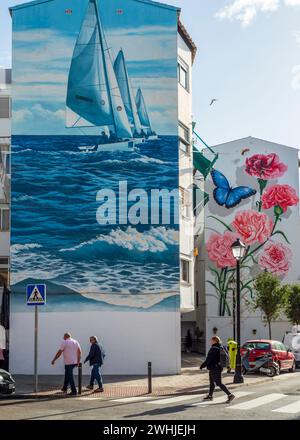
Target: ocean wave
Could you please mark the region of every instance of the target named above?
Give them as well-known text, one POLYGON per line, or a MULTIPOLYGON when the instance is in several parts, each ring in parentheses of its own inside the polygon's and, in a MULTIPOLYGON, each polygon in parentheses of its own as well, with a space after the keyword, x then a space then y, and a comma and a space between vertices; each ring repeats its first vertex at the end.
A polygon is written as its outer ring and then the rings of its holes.
POLYGON ((12 201, 24 201, 33 199, 33 197, 29 195, 25 194, 23 195, 12 197, 12 201))
POLYGON ((33 149, 29 148, 25 148, 25 149, 14 151, 16 150, 12 149, 12 153, 15 154, 20 154, 28 152, 30 152, 34 151, 33 149))
POLYGON ((164 227, 151 228, 149 231, 140 232, 130 226, 125 230, 118 228, 113 230, 107 235, 102 234, 93 239, 81 243, 75 246, 68 248, 60 249, 59 252, 70 252, 75 251, 84 247, 94 245, 95 243, 102 242, 106 243, 110 245, 115 245, 131 251, 134 250, 141 252, 163 252, 168 250, 167 245, 178 245, 178 231, 172 229, 168 229, 164 227))
POLYGON ((36 243, 28 243, 24 244, 16 244, 11 246, 11 252, 15 254, 23 251, 27 251, 32 249, 41 248, 42 248, 42 246, 36 243))
POLYGON ((175 291, 171 291, 154 293, 143 293, 138 295, 122 294, 88 294, 83 292, 81 293, 84 297, 98 301, 104 302, 111 305, 132 307, 137 308, 144 309, 148 309, 161 302, 165 299, 179 294, 179 290, 175 291))
POLYGON ((136 157, 129 159, 119 160, 121 159, 106 159, 102 161, 101 160, 101 164, 121 164, 134 163, 153 164, 158 164, 163 165, 171 163, 169 162, 163 161, 163 160, 152 157, 146 156, 139 156, 141 157, 136 157))

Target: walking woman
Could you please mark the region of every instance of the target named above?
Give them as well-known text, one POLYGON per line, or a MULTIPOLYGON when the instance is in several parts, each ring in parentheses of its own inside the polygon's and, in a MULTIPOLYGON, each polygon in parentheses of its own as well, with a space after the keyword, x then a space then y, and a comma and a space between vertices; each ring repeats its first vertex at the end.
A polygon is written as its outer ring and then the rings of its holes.
POLYGON ((226 403, 230 403, 235 397, 222 382, 221 376, 223 368, 220 363, 220 350, 222 349, 221 342, 220 338, 217 336, 213 336, 211 340, 211 347, 209 351, 205 360, 200 367, 201 370, 206 367, 209 371, 209 379, 210 383, 209 394, 202 400, 209 401, 213 401, 213 394, 216 384, 228 397, 226 403))
POLYGON ((98 340, 96 336, 91 336, 90 339, 91 346, 90 347, 90 351, 84 362, 85 364, 88 360, 92 368, 90 380, 90 384, 85 388, 93 390, 95 379, 98 384, 97 392, 102 392, 104 391, 103 387, 103 383, 100 369, 103 363, 104 357, 105 357, 105 353, 102 347, 98 344, 98 340))

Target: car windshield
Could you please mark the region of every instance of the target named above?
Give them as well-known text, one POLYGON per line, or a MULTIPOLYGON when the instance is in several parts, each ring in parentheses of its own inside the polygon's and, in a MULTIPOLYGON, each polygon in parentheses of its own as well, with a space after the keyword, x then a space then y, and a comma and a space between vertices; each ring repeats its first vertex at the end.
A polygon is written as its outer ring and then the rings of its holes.
POLYGON ((243 345, 243 348, 248 349, 264 350, 268 350, 270 349, 270 345, 269 343, 261 342, 248 342, 243 345))

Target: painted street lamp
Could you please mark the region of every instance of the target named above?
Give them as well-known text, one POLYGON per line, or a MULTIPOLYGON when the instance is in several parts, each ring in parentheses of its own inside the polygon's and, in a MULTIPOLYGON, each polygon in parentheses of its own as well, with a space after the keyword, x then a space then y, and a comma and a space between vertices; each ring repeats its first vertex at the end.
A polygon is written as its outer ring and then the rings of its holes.
POLYGON ((242 375, 242 367, 241 362, 240 343, 241 345, 240 336, 240 262, 245 255, 246 251, 246 246, 238 239, 231 245, 233 255, 236 260, 236 310, 237 332, 237 351, 236 366, 234 378, 234 383, 243 383, 244 379, 242 375))

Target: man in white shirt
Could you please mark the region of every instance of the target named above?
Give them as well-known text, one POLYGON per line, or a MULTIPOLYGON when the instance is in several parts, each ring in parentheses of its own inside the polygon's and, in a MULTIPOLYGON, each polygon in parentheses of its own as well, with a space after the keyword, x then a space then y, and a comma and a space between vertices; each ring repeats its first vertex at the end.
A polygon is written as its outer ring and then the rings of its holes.
POLYGON ((64 384, 62 390, 66 394, 69 384, 71 388, 71 395, 76 395, 77 392, 74 380, 73 371, 75 367, 79 365, 81 357, 81 348, 79 342, 72 338, 70 333, 65 333, 60 348, 51 363, 54 365, 56 360, 63 354, 64 363, 65 365, 65 375, 64 384))

